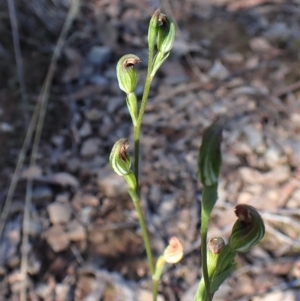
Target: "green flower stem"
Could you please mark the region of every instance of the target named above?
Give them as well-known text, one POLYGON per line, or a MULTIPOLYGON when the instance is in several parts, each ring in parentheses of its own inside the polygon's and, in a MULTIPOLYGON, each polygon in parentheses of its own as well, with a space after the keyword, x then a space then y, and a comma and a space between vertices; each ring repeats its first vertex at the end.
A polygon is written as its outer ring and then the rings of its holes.
POLYGON ((140 226, 145 247, 149 266, 151 274, 152 275, 154 275, 155 271, 155 269, 152 252, 150 244, 150 241, 145 221, 143 213, 140 204, 140 200, 136 191, 129 189, 128 191, 131 197, 137 213, 140 226))
POLYGON ((156 301, 157 300, 158 292, 158 286, 159 280, 153 279, 152 280, 152 287, 153 301, 156 301))
POLYGON ((153 47, 149 47, 148 52, 148 66, 144 89, 142 99, 136 124, 134 127, 134 171, 137 183, 137 187, 139 187, 139 155, 140 137, 141 127, 144 114, 148 98, 151 85, 153 78, 151 75, 153 60, 154 46, 153 44, 153 47))
POLYGON ((201 220, 201 246, 202 276, 204 279, 206 293, 205 301, 209 301, 213 299, 210 292, 210 281, 208 273, 207 258, 207 235, 209 220, 213 205, 216 201, 217 197, 217 184, 210 186, 203 185, 202 197, 201 220))
POLYGON ((166 262, 163 255, 159 257, 156 262, 155 271, 154 275, 152 277, 152 285, 153 301, 155 301, 157 300, 158 292, 158 285, 166 262))
MULTIPOLYGON (((201 219, 201 254, 202 272, 202 276, 204 279, 206 295, 205 293, 206 298, 202 301, 209 301, 211 300, 210 295, 210 282, 208 273, 207 258, 207 235, 209 219, 209 213, 208 215, 206 211, 202 206, 201 219)), ((204 186, 203 191, 205 188, 204 186)))

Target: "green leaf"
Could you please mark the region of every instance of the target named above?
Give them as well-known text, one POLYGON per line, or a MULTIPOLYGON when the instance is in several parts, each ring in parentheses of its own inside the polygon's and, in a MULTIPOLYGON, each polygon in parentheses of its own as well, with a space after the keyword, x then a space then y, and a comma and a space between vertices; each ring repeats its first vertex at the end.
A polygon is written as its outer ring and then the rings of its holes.
POLYGON ((222 135, 223 125, 224 121, 218 121, 213 124, 207 128, 204 132, 202 143, 199 151, 198 162, 198 177, 201 183, 205 186, 211 186, 217 184, 219 174, 222 162, 221 149, 222 135))

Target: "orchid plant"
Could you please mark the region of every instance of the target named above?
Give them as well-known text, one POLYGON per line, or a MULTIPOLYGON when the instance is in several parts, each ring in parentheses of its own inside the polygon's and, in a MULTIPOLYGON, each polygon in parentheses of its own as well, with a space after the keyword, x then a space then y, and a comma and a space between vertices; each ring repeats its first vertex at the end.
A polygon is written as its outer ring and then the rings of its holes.
MULTIPOLYGON (((156 73, 168 57, 173 46, 175 35, 175 25, 171 18, 162 13, 157 9, 151 18, 148 30, 148 68, 141 102, 138 102, 135 92, 138 78, 135 66, 141 61, 135 54, 124 55, 118 62, 116 69, 120 89, 126 93, 126 102, 132 121, 134 136, 134 167, 131 171, 131 159, 127 152, 129 144, 126 138, 119 139, 113 146, 109 159, 111 167, 116 173, 124 178, 128 185, 128 192, 133 202, 138 218, 141 230, 152 280, 153 301, 157 301, 158 285, 166 263, 174 264, 180 261, 184 253, 181 243, 176 237, 172 237, 163 254, 154 260, 144 215, 140 202, 139 191, 139 152, 141 127, 152 81, 156 73)), ((198 178, 202 185, 201 220, 201 250, 202 276, 194 301, 211 301, 215 293, 224 281, 236 267, 234 259, 238 252, 246 252, 260 241, 264 235, 265 229, 263 221, 257 210, 252 206, 240 204, 234 209, 238 219, 233 226, 228 245, 219 237, 211 238, 207 243, 207 235, 210 216, 217 199, 218 178, 222 162, 221 151, 222 132, 225 121, 219 120, 206 129, 203 135, 202 144, 199 151, 198 168, 198 178)))

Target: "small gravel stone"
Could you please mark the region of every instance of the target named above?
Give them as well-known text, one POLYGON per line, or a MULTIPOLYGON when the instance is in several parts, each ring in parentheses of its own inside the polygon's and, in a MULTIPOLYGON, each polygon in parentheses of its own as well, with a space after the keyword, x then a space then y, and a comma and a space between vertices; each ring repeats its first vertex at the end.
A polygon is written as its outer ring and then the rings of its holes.
MULTIPOLYGON (((143 289, 139 289, 137 293, 137 300, 140 301, 149 301, 153 300, 152 293, 153 292, 143 289)), ((165 300, 163 296, 162 295, 158 295, 157 297, 157 301, 163 301, 165 300)))
POLYGON ((65 172, 57 172, 59 173, 52 174, 50 177, 51 180, 55 183, 64 187, 69 186, 73 187, 75 188, 79 186, 79 182, 78 181, 72 174, 65 172))
POLYGON ((164 196, 158 209, 159 214, 161 218, 167 218, 175 211, 176 207, 176 200, 174 195, 168 195, 164 196))
POLYGON ((71 207, 68 203, 64 204, 62 203, 56 202, 51 204, 50 204, 47 209, 51 223, 54 224, 67 223, 70 219, 72 211, 71 212, 71 207))
POLYGON ((86 121, 86 123, 85 121, 79 130, 79 135, 82 137, 86 137, 90 135, 91 135, 92 131, 92 128, 90 123, 86 121))
POLYGON ((82 197, 82 201, 83 205, 87 206, 96 207, 99 205, 99 199, 95 196, 86 194, 82 197))
POLYGON ((97 67, 101 67, 105 65, 107 63, 111 56, 111 50, 109 47, 105 46, 93 46, 90 50, 87 56, 89 62, 97 66, 97 67))
POLYGON ((41 176, 42 176, 42 169, 38 166, 33 166, 28 168, 23 171, 21 177, 22 175, 22 178, 28 179, 32 179, 37 178, 41 176))
POLYGON ((99 148, 100 143, 100 139, 96 138, 91 138, 84 141, 84 142, 81 148, 80 155, 83 157, 90 157, 96 155, 99 150, 98 148, 99 148))
POLYGON ((243 62, 244 58, 242 54, 237 52, 231 53, 225 53, 222 55, 222 59, 227 63, 234 64, 239 64, 243 62))
POLYGON ((44 231, 44 236, 48 244, 50 245, 54 252, 60 252, 67 249, 70 243, 69 237, 62 226, 60 225, 55 225, 51 227, 45 232, 44 231))
POLYGON ((218 60, 216 60, 211 68, 208 73, 210 77, 214 79, 221 80, 225 79, 229 74, 229 72, 227 68, 218 60))
POLYGON ((29 223, 29 235, 34 236, 32 237, 39 235, 43 230, 43 226, 41 222, 39 221, 34 220, 30 220, 29 223))
POLYGON ((48 298, 51 294, 52 291, 50 286, 48 284, 44 283, 41 283, 37 285, 36 290, 36 294, 41 298, 44 300, 48 298))
POLYGON ((52 198, 53 194, 52 190, 47 186, 39 186, 35 188, 34 188, 32 193, 32 197, 33 201, 41 201, 48 200, 52 198))
POLYGON ((249 144, 252 149, 256 149, 260 148, 263 144, 263 134, 262 130, 258 129, 252 125, 248 125, 243 128, 243 132, 246 136, 249 144))
POLYGON ((270 51, 272 48, 272 47, 267 40, 263 37, 257 37, 250 40, 250 46, 252 50, 256 52, 260 52, 262 53, 270 51))
POLYGON ((71 241, 81 241, 86 239, 86 232, 84 226, 77 221, 78 220, 72 220, 67 226, 67 232, 68 236, 71 241))
POLYGON ((86 112, 85 113, 85 117, 90 121, 97 121, 102 119, 103 115, 103 113, 99 110, 95 108, 94 108, 86 112))
POLYGON ((55 292, 56 300, 67 300, 70 290, 70 285, 66 283, 58 283, 55 288, 55 292))
POLYGON ((123 177, 119 176, 116 174, 112 172, 110 168, 103 168, 105 169, 101 169, 98 173, 98 185, 103 192, 104 193, 109 197, 118 197, 124 195, 127 191, 127 186, 126 181, 124 181, 123 177))

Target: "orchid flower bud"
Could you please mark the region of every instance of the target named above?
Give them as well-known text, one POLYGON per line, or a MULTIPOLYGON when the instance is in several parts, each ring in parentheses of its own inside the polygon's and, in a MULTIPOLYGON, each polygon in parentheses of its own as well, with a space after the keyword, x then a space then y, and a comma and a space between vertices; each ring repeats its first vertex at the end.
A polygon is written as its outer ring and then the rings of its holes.
POLYGON ((154 48, 157 36, 159 24, 159 20, 161 13, 160 14, 160 9, 157 9, 152 16, 152 17, 150 20, 148 31, 148 45, 149 49, 153 50, 154 48))
POLYGON ((163 257, 166 262, 174 264, 179 262, 182 259, 183 255, 183 249, 182 245, 178 239, 177 237, 171 237, 169 241, 169 245, 165 248, 163 255, 163 257))
POLYGON ((137 73, 135 68, 134 68, 137 64, 141 62, 141 61, 138 56, 131 54, 127 54, 129 55, 125 55, 119 59, 116 69, 118 81, 120 89, 126 93, 126 94, 131 93, 133 93, 136 87, 137 83, 137 73))
POLYGON ((127 175, 130 171, 131 164, 131 160, 127 153, 127 149, 129 145, 126 139, 119 139, 114 145, 110 154, 109 160, 111 168, 114 169, 112 170, 118 174, 118 175, 123 176, 127 175))
POLYGON ((217 263, 218 258, 220 253, 225 246, 225 244, 224 240, 220 237, 217 237, 210 239, 208 243, 208 255, 207 257, 208 273, 210 279, 213 275, 216 269, 217 263))
POLYGON ((211 283, 210 288, 211 294, 214 294, 219 288, 222 283, 226 280, 236 267, 236 263, 235 263, 234 259, 236 255, 236 252, 231 249, 228 244, 223 246, 222 247, 220 253, 216 255, 214 255, 217 260, 216 263, 215 269, 211 278, 211 283))
POLYGON ((158 20, 159 24, 157 38, 157 48, 159 52, 166 53, 170 52, 173 46, 176 32, 175 25, 171 18, 170 18, 164 14, 160 13, 158 20))
POLYGON ((153 60, 152 66, 151 77, 153 78, 157 71, 165 61, 168 57, 173 46, 174 41, 176 32, 175 23, 168 17, 164 14, 160 13, 158 16, 158 21, 157 19, 158 24, 157 37, 157 46, 158 52, 155 56, 153 60))
POLYGON ((265 228, 263 220, 256 209, 249 205, 244 204, 236 205, 235 212, 236 216, 237 214, 238 219, 233 226, 231 236, 230 235, 229 245, 232 250, 239 252, 246 252, 252 247, 258 243, 263 237, 265 233, 265 228))
MULTIPOLYGON (((216 237, 211 239, 210 239, 207 245, 207 266, 209 281, 211 282, 214 277, 218 262, 221 251, 225 248, 225 244, 224 240, 220 237, 216 237)), ((202 277, 199 285, 197 293, 195 297, 195 301, 202 300, 206 300, 206 293, 204 277, 202 277)))

